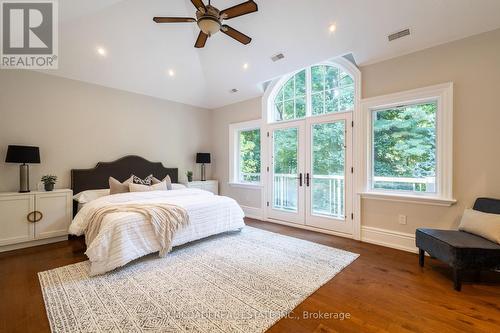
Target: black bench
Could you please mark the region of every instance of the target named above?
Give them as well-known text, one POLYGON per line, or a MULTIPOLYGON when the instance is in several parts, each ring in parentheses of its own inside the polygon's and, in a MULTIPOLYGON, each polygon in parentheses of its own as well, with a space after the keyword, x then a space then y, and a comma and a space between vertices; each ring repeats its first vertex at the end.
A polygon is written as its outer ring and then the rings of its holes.
MULTIPOLYGON (((463 231, 427 229, 420 228, 416 230, 416 245, 419 249, 419 263, 422 268, 424 265, 425 251, 432 257, 436 258, 448 264, 453 270, 454 289, 458 291, 461 291, 461 276, 463 271, 472 270, 479 272, 483 270, 495 269, 500 267, 500 245, 481 237, 463 231)), ((475 203, 473 209, 482 212, 496 214, 500 214, 500 200, 485 198, 478 198, 475 203)))

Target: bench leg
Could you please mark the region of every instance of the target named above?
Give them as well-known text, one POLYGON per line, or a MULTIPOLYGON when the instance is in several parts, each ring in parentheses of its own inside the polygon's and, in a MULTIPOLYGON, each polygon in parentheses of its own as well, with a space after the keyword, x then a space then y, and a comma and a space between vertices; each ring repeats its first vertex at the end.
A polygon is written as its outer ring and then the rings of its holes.
POLYGON ((475 271, 474 276, 474 282, 479 283, 481 280, 481 270, 479 269, 475 271))
POLYGON ((461 291, 461 273, 460 269, 454 268, 453 269, 453 275, 454 289, 457 291, 461 291))
POLYGON ((419 249, 419 263, 420 267, 424 267, 425 251, 421 249, 419 249))

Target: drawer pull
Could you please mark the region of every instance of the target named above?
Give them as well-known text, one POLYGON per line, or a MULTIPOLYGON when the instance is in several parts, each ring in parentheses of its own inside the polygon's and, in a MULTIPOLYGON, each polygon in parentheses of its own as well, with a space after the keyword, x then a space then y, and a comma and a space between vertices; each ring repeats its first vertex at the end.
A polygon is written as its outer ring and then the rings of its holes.
POLYGON ((38 222, 43 219, 43 215, 40 211, 36 211, 34 212, 35 214, 35 222, 38 222), (37 219, 37 215, 38 213, 40 217, 37 219))
POLYGON ((30 216, 35 214, 35 212, 32 212, 27 215, 29 216, 26 216, 26 219, 32 223, 35 222, 35 219, 34 219, 30 216))
POLYGON ((32 223, 36 222, 35 221, 34 216, 35 212, 30 212, 27 216, 27 220, 32 223))
POLYGON ((41 212, 37 211, 32 211, 34 212, 30 212, 27 216, 27 220, 32 223, 34 223, 38 222, 43 219, 43 214, 41 212))

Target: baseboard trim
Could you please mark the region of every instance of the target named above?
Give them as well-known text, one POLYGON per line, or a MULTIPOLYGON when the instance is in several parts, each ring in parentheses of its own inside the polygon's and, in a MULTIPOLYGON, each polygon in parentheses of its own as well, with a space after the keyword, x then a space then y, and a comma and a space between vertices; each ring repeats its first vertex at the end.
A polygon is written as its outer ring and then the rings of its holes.
POLYGON ((259 208, 247 206, 240 205, 240 206, 244 212, 246 217, 254 219, 263 220, 263 213, 261 208, 259 208))
POLYGON ((284 221, 266 218, 262 218, 259 220, 266 222, 278 224, 305 230, 312 231, 325 234, 337 236, 346 238, 353 239, 353 235, 324 229, 319 228, 306 225, 299 224, 287 222, 284 221))
MULTIPOLYGON (((413 234, 399 232, 375 227, 361 226, 361 241, 364 242, 400 250, 413 253, 418 253, 418 249, 415 245, 415 235, 413 234)), ((353 235, 333 231, 319 228, 272 219, 265 218, 262 209, 248 206, 241 206, 244 212, 246 217, 263 221, 292 227, 326 234, 348 238, 353 238, 353 235)))
POLYGON ((0 252, 5 252, 19 249, 42 245, 69 240, 67 235, 65 236, 61 236, 43 239, 30 241, 21 243, 0 246, 0 252))
POLYGON ((414 253, 418 253, 418 249, 415 245, 415 235, 411 234, 388 230, 374 227, 362 226, 361 231, 361 241, 369 243, 383 246, 405 251, 414 253))

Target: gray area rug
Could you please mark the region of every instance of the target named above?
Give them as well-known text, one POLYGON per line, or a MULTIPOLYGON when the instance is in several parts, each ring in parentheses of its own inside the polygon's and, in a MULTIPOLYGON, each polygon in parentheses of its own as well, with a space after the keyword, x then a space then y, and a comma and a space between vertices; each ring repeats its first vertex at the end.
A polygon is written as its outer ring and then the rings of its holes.
POLYGON ((241 232, 221 235, 175 249, 166 258, 159 258, 155 255, 144 257, 110 273, 95 277, 88 277, 89 261, 82 262, 39 273, 39 279, 52 332, 263 332, 289 313, 301 302, 357 258, 357 254, 245 226, 241 232))

